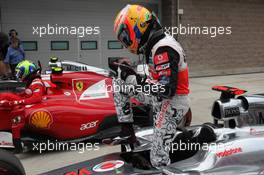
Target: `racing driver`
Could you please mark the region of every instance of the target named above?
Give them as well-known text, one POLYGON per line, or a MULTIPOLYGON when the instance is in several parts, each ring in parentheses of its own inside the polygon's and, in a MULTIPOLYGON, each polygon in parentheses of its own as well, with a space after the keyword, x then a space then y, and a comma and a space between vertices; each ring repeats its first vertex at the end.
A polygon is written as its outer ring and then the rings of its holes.
POLYGON ((170 160, 169 153, 172 141, 174 140, 177 126, 183 125, 185 119, 185 115, 190 108, 190 104, 188 96, 189 92, 188 69, 184 52, 181 46, 172 36, 165 34, 159 21, 155 14, 147 9, 139 5, 130 5, 128 4, 120 11, 115 20, 114 25, 114 31, 119 41, 131 52, 138 55, 142 54, 145 58, 149 69, 150 75, 148 79, 139 77, 136 73, 127 70, 124 64, 128 65, 131 63, 126 59, 122 59, 116 62, 117 68, 118 78, 114 80, 114 86, 119 85, 131 85, 144 87, 148 86, 151 92, 150 95, 136 91, 127 90, 127 88, 119 88, 126 90, 114 91, 114 97, 118 120, 122 127, 121 134, 128 136, 129 143, 137 143, 132 125, 133 119, 129 97, 133 96, 141 102, 147 104, 151 104, 153 107, 154 129, 152 147, 150 155, 151 165, 158 168, 170 164, 170 160))
POLYGON ((38 103, 42 101, 42 97, 46 90, 45 91, 45 86, 41 79, 40 75, 39 75, 37 66, 35 64, 28 60, 24 60, 17 65, 16 70, 16 75, 19 81, 26 83, 26 87, 25 91, 20 94, 17 95, 12 93, 4 93, 0 95, 0 105, 2 106, 11 107, 17 105, 28 105, 38 103))

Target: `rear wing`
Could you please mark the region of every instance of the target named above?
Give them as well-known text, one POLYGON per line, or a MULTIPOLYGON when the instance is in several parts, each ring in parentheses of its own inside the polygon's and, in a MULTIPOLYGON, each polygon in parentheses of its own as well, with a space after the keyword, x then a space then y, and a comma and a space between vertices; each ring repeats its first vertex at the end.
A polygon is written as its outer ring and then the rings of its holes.
POLYGON ((248 91, 244 90, 238 88, 226 86, 213 86, 212 89, 213 90, 222 92, 221 93, 220 99, 222 100, 226 100, 232 98, 233 98, 237 95, 241 95, 247 92, 248 91))

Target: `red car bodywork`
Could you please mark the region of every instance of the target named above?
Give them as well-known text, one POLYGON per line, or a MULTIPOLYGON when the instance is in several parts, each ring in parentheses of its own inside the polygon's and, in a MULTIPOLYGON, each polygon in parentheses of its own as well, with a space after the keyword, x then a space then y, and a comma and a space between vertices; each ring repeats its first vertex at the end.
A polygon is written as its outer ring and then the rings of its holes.
MULTIPOLYGON (((20 139, 22 133, 33 133, 38 135, 42 135, 59 140, 70 140, 87 137, 97 133, 100 130, 113 126, 116 122, 108 123, 112 119, 116 120, 116 113, 113 99, 112 88, 112 78, 99 74, 91 72, 71 72, 73 73, 52 74, 49 81, 44 81, 48 87, 41 103, 23 106, 18 106, 13 109, 7 109, 0 106, 0 131, 8 131, 12 130, 13 138, 16 139, 20 139), (19 115, 21 117, 21 121, 12 123, 12 119, 17 118, 19 115)), ((132 102, 138 105, 139 103, 134 100, 132 102)))

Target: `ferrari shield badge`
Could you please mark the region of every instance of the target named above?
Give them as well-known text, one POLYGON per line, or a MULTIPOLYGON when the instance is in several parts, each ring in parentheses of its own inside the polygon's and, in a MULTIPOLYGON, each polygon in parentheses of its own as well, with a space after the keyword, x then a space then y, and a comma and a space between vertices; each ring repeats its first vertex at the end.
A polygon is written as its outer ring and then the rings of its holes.
POLYGON ((80 102, 81 101, 92 100, 96 99, 109 98, 109 95, 107 91, 105 79, 101 80, 97 82, 89 82, 89 79, 73 79, 73 90, 75 97, 76 95, 76 100, 80 102))
POLYGON ((79 92, 83 91, 83 89, 84 85, 82 81, 77 81, 75 85, 75 86, 78 92, 79 90, 79 92))
POLYGON ((30 124, 36 127, 36 128, 47 129, 49 128, 53 121, 51 114, 47 111, 39 110, 41 111, 37 111, 33 112, 30 118, 30 124))

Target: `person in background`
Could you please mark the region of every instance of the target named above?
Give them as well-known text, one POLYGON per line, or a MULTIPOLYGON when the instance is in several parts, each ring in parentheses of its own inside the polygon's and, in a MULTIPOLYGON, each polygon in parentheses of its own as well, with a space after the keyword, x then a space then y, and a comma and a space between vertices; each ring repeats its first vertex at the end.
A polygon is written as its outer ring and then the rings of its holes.
POLYGON ((17 38, 19 41, 19 45, 20 44, 21 44, 20 40, 19 40, 18 35, 17 31, 15 29, 11 29, 9 32, 9 43, 11 46, 11 41, 13 38, 17 38))
POLYGON ((2 32, 0 32, 0 79, 4 80, 8 79, 8 74, 10 70, 9 69, 9 65, 4 64, 4 62, 3 62, 5 58, 9 45, 9 40, 8 35, 2 32))
POLYGON ((4 60, 5 65, 6 64, 9 64, 11 71, 13 79, 15 76, 15 69, 19 62, 23 61, 25 58, 25 54, 24 49, 23 49, 21 44, 19 44, 19 39, 15 37, 11 39, 11 44, 8 48, 6 56, 4 60))

